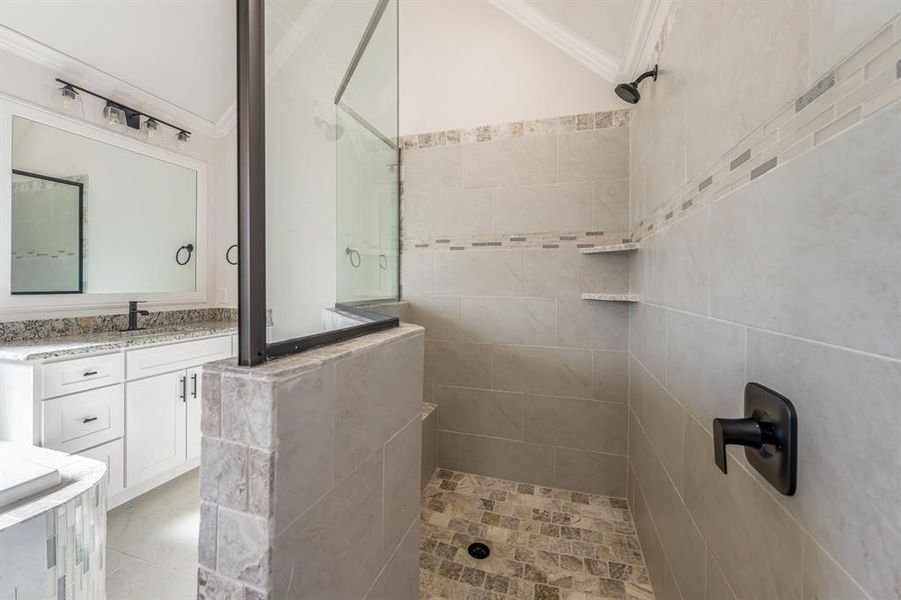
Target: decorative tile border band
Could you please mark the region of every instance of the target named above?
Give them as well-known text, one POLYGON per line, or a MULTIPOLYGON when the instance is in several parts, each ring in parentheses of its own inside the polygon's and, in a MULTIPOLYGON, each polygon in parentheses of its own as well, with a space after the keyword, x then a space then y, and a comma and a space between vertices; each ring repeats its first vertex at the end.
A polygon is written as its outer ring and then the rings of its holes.
POLYGON ((417 249, 429 248, 440 250, 456 250, 477 249, 475 250, 538 248, 554 248, 571 247, 583 249, 620 244, 626 244, 633 242, 626 231, 592 231, 586 232, 564 232, 520 234, 495 234, 489 237, 477 238, 437 238, 416 240, 407 238, 402 241, 402 252, 417 249))
POLYGON ((631 122, 631 109, 622 109, 613 111, 585 113, 535 120, 508 122, 498 125, 486 125, 468 129, 458 129, 401 136, 399 146, 403 149, 415 149, 516 139, 579 131, 596 130, 629 126, 631 122))
MULTIPOLYGON (((816 83, 721 157, 717 163, 691 180, 636 225, 633 232, 634 241, 639 241, 700 207, 706 206, 771 170, 805 153, 888 105, 901 99, 901 15, 899 15, 816 83)), ((658 55, 677 11, 675 2, 657 49, 658 55)))

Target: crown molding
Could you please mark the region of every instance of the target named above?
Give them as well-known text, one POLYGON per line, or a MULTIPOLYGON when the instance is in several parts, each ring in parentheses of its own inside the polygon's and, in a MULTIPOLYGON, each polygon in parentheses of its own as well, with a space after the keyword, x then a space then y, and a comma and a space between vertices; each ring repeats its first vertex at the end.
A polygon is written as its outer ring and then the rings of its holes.
POLYGON ((655 47, 670 7, 672 0, 638 0, 636 5, 625 55, 618 74, 618 78, 630 79, 650 68, 654 60, 655 47))
POLYGON ((491 4, 508 15, 593 72, 609 82, 614 82, 620 70, 620 63, 618 59, 564 26, 544 12, 529 5, 522 0, 486 0, 491 4))
POLYGON ((173 122, 190 131, 217 138, 227 133, 227 129, 221 129, 219 124, 160 97, 131 83, 57 50, 5 26, 0 25, 0 51, 8 52, 54 72, 61 77, 127 104, 135 106, 173 122))

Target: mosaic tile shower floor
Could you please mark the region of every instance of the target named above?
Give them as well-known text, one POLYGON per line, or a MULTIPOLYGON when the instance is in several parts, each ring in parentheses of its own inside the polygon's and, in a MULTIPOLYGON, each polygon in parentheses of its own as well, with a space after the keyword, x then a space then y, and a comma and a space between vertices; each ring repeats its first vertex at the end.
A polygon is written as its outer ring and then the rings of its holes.
POLYGON ((422 493, 420 555, 420 600, 654 600, 653 595, 627 500, 565 490, 548 488, 439 468, 422 493), (488 558, 480 560, 471 557, 466 550, 472 542, 486 543, 492 551, 488 558))

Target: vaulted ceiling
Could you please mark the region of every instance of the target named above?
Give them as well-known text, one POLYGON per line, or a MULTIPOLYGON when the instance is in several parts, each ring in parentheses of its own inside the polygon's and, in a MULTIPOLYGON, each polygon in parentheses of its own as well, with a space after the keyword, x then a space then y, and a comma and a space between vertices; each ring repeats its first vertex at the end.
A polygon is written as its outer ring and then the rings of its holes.
MULTIPOLYGON (((103 92, 140 102, 143 106, 160 110, 201 132, 216 136, 224 134, 233 124, 235 89, 235 9, 233 0, 132 0, 112 3, 107 0, 1 0, 0 5, 0 47, 98 85, 103 92)), ((662 0, 486 0, 609 82, 635 69, 650 26, 662 0)), ((305 25, 313 15, 345 0, 267 0, 270 51, 277 49, 279 37, 292 33, 292 24, 305 25)))

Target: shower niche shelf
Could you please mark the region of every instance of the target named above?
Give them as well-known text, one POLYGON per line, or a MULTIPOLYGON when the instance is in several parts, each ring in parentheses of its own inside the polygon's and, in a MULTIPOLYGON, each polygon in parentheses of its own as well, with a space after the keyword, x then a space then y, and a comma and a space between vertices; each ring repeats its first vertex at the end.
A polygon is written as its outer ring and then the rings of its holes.
POLYGON ((635 242, 629 242, 631 243, 614 244, 581 249, 581 254, 598 254, 635 251, 639 249, 639 243, 635 242))
POLYGON ((620 302, 635 303, 639 302, 639 294, 623 293, 583 293, 580 297, 584 300, 614 302, 620 302))

